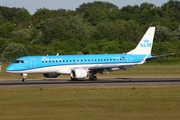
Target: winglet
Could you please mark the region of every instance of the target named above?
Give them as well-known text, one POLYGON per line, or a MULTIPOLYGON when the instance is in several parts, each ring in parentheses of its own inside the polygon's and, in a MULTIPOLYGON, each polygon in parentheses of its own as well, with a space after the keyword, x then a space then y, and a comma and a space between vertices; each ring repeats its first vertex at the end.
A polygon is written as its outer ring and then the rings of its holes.
POLYGON ((151 53, 153 42, 155 30, 155 27, 149 27, 149 28, 144 35, 139 43, 136 47, 136 48, 128 52, 127 54, 136 54, 147 55, 151 55, 151 53))

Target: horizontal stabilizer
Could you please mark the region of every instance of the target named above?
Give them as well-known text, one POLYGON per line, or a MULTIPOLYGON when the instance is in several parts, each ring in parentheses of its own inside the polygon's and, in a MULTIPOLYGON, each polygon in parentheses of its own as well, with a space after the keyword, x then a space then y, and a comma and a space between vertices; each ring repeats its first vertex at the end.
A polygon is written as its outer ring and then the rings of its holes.
POLYGON ((171 54, 166 54, 153 56, 149 58, 146 58, 146 61, 150 61, 158 58, 161 57, 173 55, 176 53, 169 53, 171 54))

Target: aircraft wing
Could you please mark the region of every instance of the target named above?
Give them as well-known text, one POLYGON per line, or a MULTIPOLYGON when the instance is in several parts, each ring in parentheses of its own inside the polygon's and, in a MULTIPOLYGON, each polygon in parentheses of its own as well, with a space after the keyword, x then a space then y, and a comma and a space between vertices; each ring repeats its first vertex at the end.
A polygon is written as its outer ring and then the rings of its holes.
POLYGON ((125 70, 130 67, 135 66, 130 64, 129 65, 125 64, 127 65, 118 65, 104 66, 99 66, 89 67, 88 70, 92 72, 95 72, 103 74, 104 71, 111 72, 115 70, 116 70, 120 69, 125 70))
POLYGON ((169 53, 171 54, 166 54, 153 56, 149 58, 146 58, 146 61, 150 61, 158 58, 161 57, 173 55, 176 53, 169 53))
POLYGON ((126 69, 135 65, 139 65, 144 63, 148 61, 150 61, 157 58, 167 56, 173 55, 176 53, 172 53, 168 54, 160 55, 153 56, 149 58, 148 59, 148 55, 145 56, 143 60, 142 58, 142 61, 138 63, 134 64, 128 63, 130 64, 121 64, 107 65, 109 66, 105 65, 107 66, 102 65, 92 66, 94 67, 89 67, 88 70, 91 71, 102 73, 104 71, 112 71, 118 69, 126 70, 126 69))
POLYGON ((92 69, 92 71, 100 69, 106 69, 119 68, 127 67, 130 66, 128 67, 132 66, 134 66, 129 64, 128 66, 128 64, 124 65, 120 65, 116 64, 118 65, 114 65, 104 66, 96 66, 90 67, 87 69, 91 71, 92 69))
POLYGON ((144 60, 143 58, 141 62, 135 64, 133 63, 134 64, 129 63, 123 64, 115 64, 109 65, 103 66, 105 65, 99 65, 91 67, 88 68, 89 71, 93 71, 101 73, 104 71, 111 71, 119 69, 126 70, 126 69, 135 65, 139 65, 144 63, 145 61, 146 63, 146 60, 148 56, 149 55, 145 56, 144 60))

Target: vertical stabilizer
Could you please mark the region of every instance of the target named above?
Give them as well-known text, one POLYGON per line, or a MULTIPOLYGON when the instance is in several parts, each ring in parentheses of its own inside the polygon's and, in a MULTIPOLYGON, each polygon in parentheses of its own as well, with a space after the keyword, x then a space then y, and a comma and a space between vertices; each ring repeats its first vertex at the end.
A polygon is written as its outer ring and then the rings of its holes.
POLYGON ((147 55, 151 55, 151 52, 153 44, 154 35, 155 31, 155 27, 149 27, 149 28, 146 32, 144 36, 142 38, 138 45, 137 44, 136 48, 128 52, 127 54, 138 54, 147 55))

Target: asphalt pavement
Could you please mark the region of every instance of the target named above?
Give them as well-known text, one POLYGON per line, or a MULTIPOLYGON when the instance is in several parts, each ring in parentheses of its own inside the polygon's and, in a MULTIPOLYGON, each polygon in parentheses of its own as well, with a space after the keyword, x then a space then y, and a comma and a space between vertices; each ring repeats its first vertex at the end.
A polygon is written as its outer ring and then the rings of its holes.
POLYGON ((31 79, 26 82, 22 82, 21 80, 0 80, 0 86, 1 88, 6 87, 19 87, 36 86, 149 86, 166 85, 180 85, 180 78, 100 78, 96 81, 89 81, 88 79, 75 81, 72 81, 68 79, 43 79, 39 80, 31 79))

